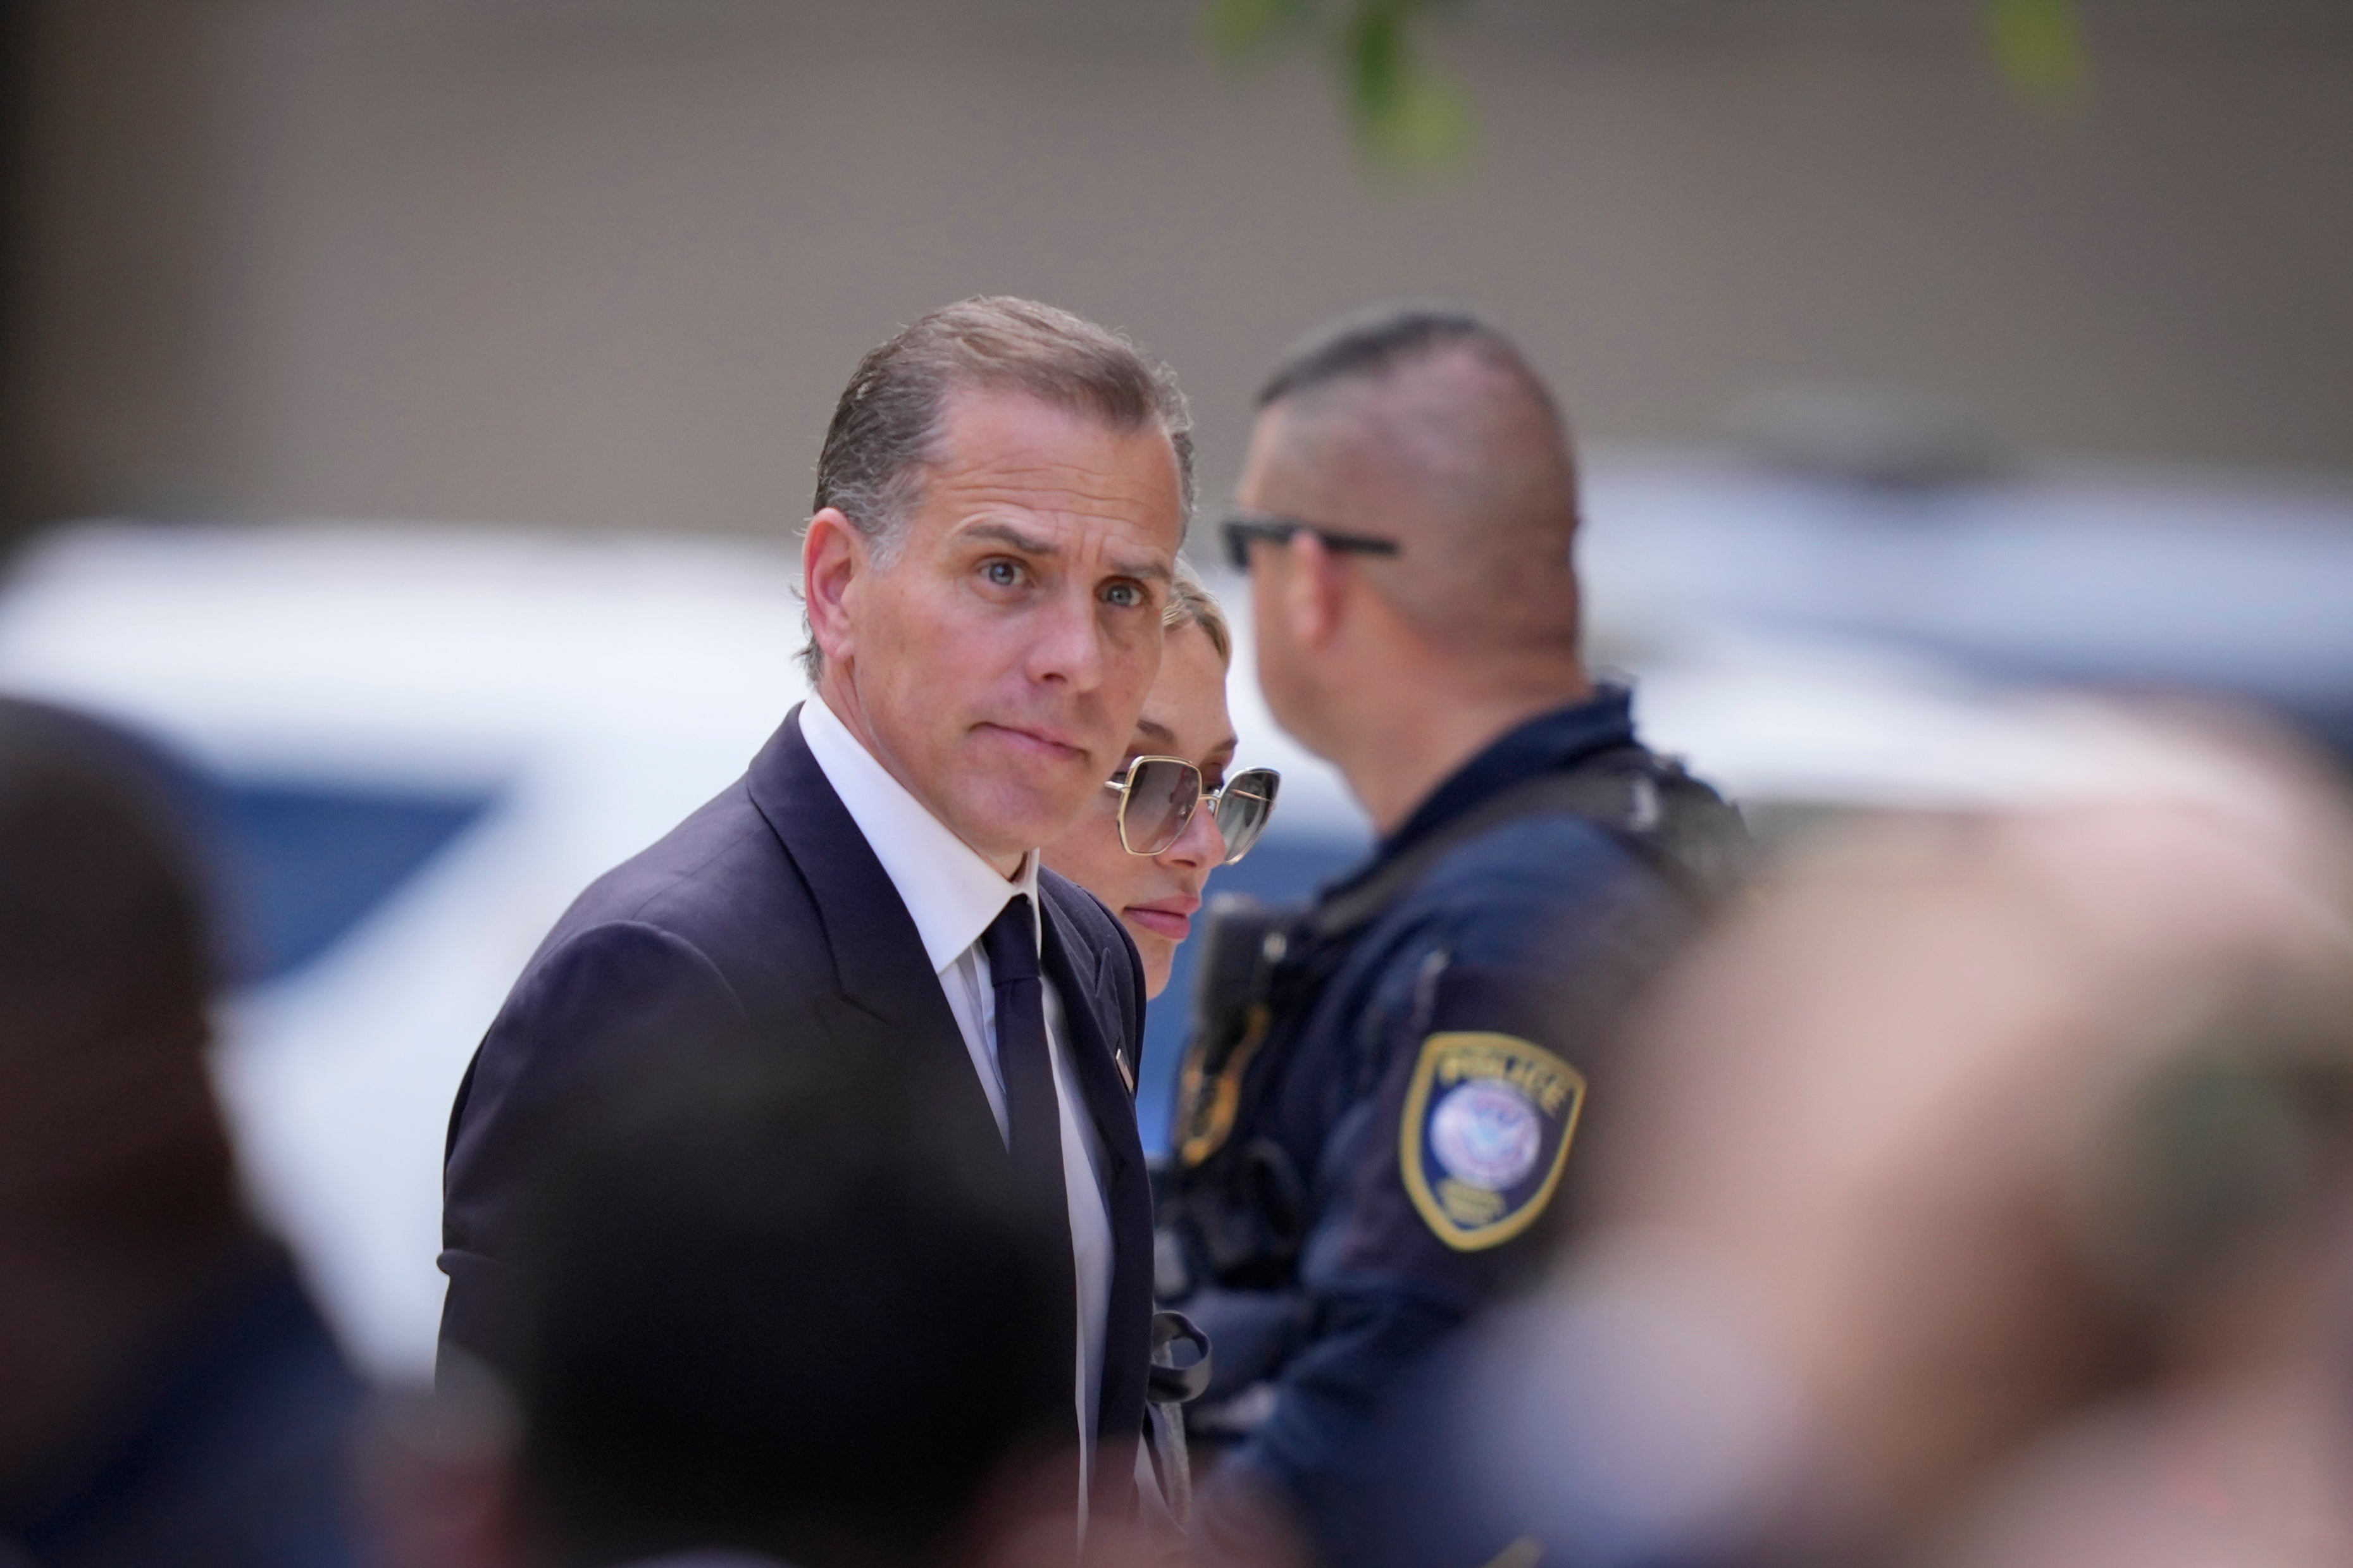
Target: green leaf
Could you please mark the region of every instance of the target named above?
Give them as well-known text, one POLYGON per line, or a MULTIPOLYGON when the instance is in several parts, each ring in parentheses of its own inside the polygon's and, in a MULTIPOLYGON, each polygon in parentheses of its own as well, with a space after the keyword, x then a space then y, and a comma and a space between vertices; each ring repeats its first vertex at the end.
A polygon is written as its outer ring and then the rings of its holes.
POLYGON ((1434 169, 1459 162, 1472 151, 1475 142, 1475 120, 1467 96, 1453 83, 1423 70, 1410 78, 1379 116, 1365 121, 1359 128, 1362 148, 1377 161, 1400 171, 1434 169))
POLYGON ((1314 6, 1307 0, 1211 0, 1208 9, 1208 29, 1212 47, 1221 56, 1231 58, 1250 54, 1314 20, 1314 6))
POLYGON ((1995 58, 2005 77, 2021 96, 2052 103, 2065 103, 2079 100, 2089 83, 2088 59, 2080 17, 2073 0, 1986 0, 1985 25, 1995 58))
POLYGON ((1321 34, 1330 45, 1340 96, 1359 151, 1368 162, 1400 171, 1431 167, 1453 162, 1469 153, 1474 139, 1474 116, 1467 94, 1425 62, 1417 47, 1415 28, 1423 16, 1465 7, 1469 0, 1206 0, 1205 16, 1209 44, 1219 56, 1232 60, 1278 46, 1293 38, 1321 34))
POLYGON ((1398 169, 1432 167, 1457 160, 1471 150, 1474 121, 1468 98, 1459 88, 1435 72, 1416 50, 1410 26, 1413 14, 1422 7, 1411 0, 1361 0, 1341 28, 1339 47, 1350 116, 1361 150, 1377 162, 1398 169))
MULTIPOLYGON (((1414 29, 1428 16, 1467 9, 1471 0, 1204 0, 1208 40, 1220 56, 1234 58, 1319 33, 1329 40, 1340 91, 1359 150, 1369 161, 1400 170, 1450 163, 1469 153, 1475 140, 1475 118, 1468 94, 1421 59, 1414 29)), ((2021 97, 2063 107, 2082 100, 2091 84, 2088 54, 2076 0, 1982 0, 1980 16, 1991 53, 2004 77, 2021 97)))

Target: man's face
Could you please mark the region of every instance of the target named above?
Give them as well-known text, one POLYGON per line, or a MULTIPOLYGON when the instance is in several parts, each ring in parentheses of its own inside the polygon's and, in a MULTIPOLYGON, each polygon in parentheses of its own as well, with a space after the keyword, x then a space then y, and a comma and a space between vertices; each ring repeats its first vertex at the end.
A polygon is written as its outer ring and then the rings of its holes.
POLYGON ((1179 471, 1171 442, 1154 426, 1123 433, 1096 419, 1018 394, 955 394, 944 420, 943 458, 928 470, 921 502, 887 568, 861 560, 842 595, 847 645, 828 650, 827 694, 846 684, 849 720, 889 770, 963 840, 1000 864, 1058 836, 1118 766, 1159 663, 1167 584, 1183 529, 1179 471))
MULTIPOLYGON (((1291 563, 1286 549, 1259 542, 1250 548, 1256 674, 1271 716, 1289 733, 1314 751, 1312 695, 1303 652, 1293 631, 1286 601, 1291 563)), ((1242 509, 1321 522, 1325 500, 1303 480, 1296 463, 1286 461, 1282 405, 1264 410, 1257 419, 1235 500, 1242 509)))

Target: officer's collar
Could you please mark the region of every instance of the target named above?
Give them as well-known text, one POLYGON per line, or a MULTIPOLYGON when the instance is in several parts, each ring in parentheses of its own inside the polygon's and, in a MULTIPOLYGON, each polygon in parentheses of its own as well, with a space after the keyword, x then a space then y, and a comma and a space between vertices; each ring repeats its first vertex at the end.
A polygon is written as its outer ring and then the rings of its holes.
POLYGON ((1539 715, 1509 730, 1481 750, 1429 794, 1396 831, 1378 843, 1374 864, 1387 860, 1505 790, 1527 779, 1562 770, 1595 752, 1632 742, 1634 731, 1628 687, 1598 682, 1590 698, 1539 715))

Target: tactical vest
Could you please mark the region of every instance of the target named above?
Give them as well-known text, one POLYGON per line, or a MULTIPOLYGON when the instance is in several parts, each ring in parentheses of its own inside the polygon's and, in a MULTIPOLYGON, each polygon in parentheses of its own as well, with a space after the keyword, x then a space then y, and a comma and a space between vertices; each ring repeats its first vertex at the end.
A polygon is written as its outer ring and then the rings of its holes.
POLYGON ((1735 808, 1675 762, 1631 743, 1600 750, 1568 767, 1516 784, 1432 833, 1361 882, 1313 907, 1271 907, 1240 895, 1215 900, 1197 955, 1193 1031, 1183 1063, 1171 1163, 1162 1180, 1163 1295, 1176 1296, 1206 1279, 1230 1289, 1267 1290, 1287 1283, 1308 1224, 1309 1192, 1289 1153, 1271 1138, 1251 1135, 1252 1110, 1269 1087, 1284 1048, 1361 936, 1454 849, 1502 826, 1529 818, 1571 815, 1599 825, 1704 917, 1731 895, 1746 875, 1752 845, 1735 808))

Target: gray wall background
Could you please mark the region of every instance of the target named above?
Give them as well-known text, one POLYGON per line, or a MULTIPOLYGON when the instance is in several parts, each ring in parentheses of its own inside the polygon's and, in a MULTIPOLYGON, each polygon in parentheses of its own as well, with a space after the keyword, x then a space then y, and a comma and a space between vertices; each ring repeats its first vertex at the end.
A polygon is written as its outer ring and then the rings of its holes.
POLYGON ((1395 297, 1442 297, 1486 309, 1524 335, 1590 440, 1706 441, 1745 397, 1788 384, 1888 385, 1962 400, 2017 447, 2221 463, 2353 468, 2353 6, 2279 0, 2148 0, 2085 6, 2096 75, 2088 102, 2062 113, 2022 105, 1987 62, 1973 0, 1486 0, 1438 31, 1436 53, 1469 86, 1483 121, 1479 157, 1454 176, 1407 183, 1366 174, 1351 151, 1322 60, 1302 52, 1238 70, 1211 59, 1191 0, 32 0, 15 19, 6 509, 18 521, 92 513, 354 516, 734 531, 797 523, 829 403, 862 349, 929 305, 981 289, 1032 293, 1128 329, 1176 363, 1200 416, 1207 495, 1230 483, 1253 382, 1282 342, 1330 313, 1395 297))

